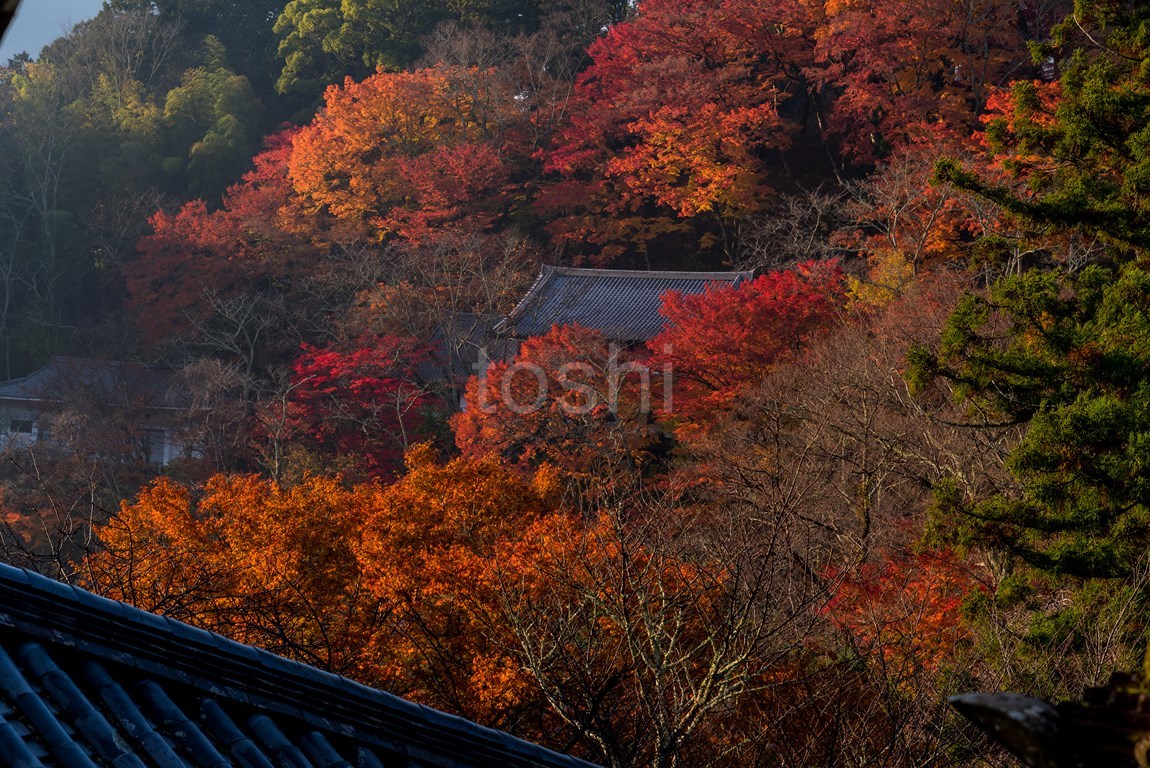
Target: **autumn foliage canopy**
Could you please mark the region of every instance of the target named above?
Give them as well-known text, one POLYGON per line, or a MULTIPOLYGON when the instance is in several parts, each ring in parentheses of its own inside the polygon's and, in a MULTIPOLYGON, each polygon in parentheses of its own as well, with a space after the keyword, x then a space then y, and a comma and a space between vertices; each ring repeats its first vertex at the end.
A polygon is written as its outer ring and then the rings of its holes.
POLYGON ((0 66, 0 365, 13 383, 54 354, 157 361, 147 407, 46 396, 35 425, 17 413, 0 425, 0 548, 5 556, 130 603, 339 673, 614 768, 874 766, 932 768, 1002 764, 1002 753, 958 727, 946 697, 965 690, 1002 688, 1066 699, 1143 660, 1150 613, 1150 418, 1150 93, 1146 3, 994 0, 329 0, 121 1, 44 50, 0 66), (608 338, 591 319, 512 339, 506 320, 543 265, 661 273, 739 271, 740 282, 659 297, 660 332, 644 340, 608 338))
POLYGON ((734 288, 715 286, 698 295, 684 295, 671 292, 664 296, 661 314, 668 320, 665 330, 648 342, 651 363, 674 373, 674 413, 685 418, 704 420, 730 406, 735 399, 762 380, 776 364, 794 360, 819 333, 827 331, 840 319, 843 294, 843 273, 835 262, 808 262, 787 270, 774 271, 742 283, 734 288))

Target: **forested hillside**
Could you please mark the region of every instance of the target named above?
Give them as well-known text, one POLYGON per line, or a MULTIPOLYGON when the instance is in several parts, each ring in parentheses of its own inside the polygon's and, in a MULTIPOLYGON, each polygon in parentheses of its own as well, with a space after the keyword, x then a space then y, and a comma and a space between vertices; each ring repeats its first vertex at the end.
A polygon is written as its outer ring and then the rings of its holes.
POLYGON ((24 376, 58 354, 166 365, 187 455, 160 468, 139 455, 140 415, 71 397, 60 406, 47 441, 8 440, 0 473, 7 560, 615 768, 693 766, 984 766, 1008 760, 949 712, 948 694, 1002 689, 1059 699, 1144 664, 1150 589, 1150 7, 1110 0, 108 0, 102 12, 41 51, 0 66, 0 380, 24 376), (511 348, 487 332, 514 308, 544 264, 622 270, 755 271, 736 286, 662 297, 663 332, 627 346, 581 325, 556 326, 511 348), (493 362, 482 375, 458 361, 467 346, 483 346, 493 362))

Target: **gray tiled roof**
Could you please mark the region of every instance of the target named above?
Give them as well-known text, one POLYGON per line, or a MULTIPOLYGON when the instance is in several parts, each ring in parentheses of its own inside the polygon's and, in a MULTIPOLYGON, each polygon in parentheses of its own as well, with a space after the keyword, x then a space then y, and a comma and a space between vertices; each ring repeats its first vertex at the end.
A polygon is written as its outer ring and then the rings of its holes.
POLYGON ((499 338, 494 330, 499 321, 495 318, 460 312, 453 316, 449 322, 439 327, 428 341, 434 350, 429 358, 418 365, 415 372, 418 380, 424 384, 449 382, 461 384, 478 371, 482 363, 514 357, 515 343, 505 338, 499 338))
POLYGON ((10 566, 0 565, 0 764, 19 767, 118 768, 209 766, 336 768, 596 768, 590 764, 345 679, 10 566))
POLYGON ((647 341, 662 330, 666 320, 659 314, 662 295, 668 291, 692 294, 702 293, 708 285, 727 284, 734 286, 753 277, 753 272, 674 272, 563 268, 544 266, 536 282, 508 317, 495 328, 498 332, 520 339, 545 333, 553 326, 575 324, 600 331, 610 340, 625 342, 647 341))
POLYGON ((172 370, 142 363, 53 356, 45 366, 22 378, 0 382, 0 399, 40 402, 57 402, 73 400, 84 400, 102 405, 125 406, 173 407, 180 405, 180 396, 169 391, 172 380, 172 370))

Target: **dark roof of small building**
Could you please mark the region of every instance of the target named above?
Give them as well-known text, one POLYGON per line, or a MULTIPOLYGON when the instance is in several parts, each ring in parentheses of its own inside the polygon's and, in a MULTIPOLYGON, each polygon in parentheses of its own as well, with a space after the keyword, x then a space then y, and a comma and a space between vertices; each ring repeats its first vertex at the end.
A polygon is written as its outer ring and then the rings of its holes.
POLYGON ((86 402, 102 406, 143 406, 156 408, 177 407, 184 398, 171 391, 173 372, 167 368, 134 362, 53 356, 45 366, 23 377, 0 383, 0 399, 33 402, 86 402))
POLYGON ((425 768, 596 768, 588 763, 275 655, 11 566, 0 565, 0 763, 21 768, 52 766, 95 768, 218 766, 318 768, 395 768, 419 765, 425 768))
POLYGON ((418 380, 424 384, 446 383, 461 384, 474 375, 488 362, 503 360, 514 356, 515 341, 497 335, 494 329, 500 322, 498 318, 483 316, 472 313, 461 312, 452 316, 449 321, 439 326, 427 341, 434 348, 429 358, 418 365, 415 372, 418 380))
POLYGON ((663 329, 666 320, 659 313, 663 294, 671 290, 685 294, 700 294, 710 285, 725 284, 734 287, 753 277, 753 272, 682 272, 563 268, 544 266, 535 283, 507 318, 495 327, 499 333, 521 339, 545 333, 553 326, 574 324, 600 331, 607 339, 623 342, 649 341, 663 329))

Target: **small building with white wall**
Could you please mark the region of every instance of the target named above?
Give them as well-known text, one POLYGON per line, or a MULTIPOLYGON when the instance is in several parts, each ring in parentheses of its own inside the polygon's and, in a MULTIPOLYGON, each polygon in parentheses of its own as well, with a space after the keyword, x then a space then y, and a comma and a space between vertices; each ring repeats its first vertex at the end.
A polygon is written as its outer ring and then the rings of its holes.
POLYGON ((131 462, 141 461, 156 466, 164 466, 189 452, 180 439, 184 399, 172 389, 173 375, 171 369, 134 362, 53 356, 45 366, 23 377, 0 383, 0 449, 27 447, 77 451, 116 461, 131 462))

